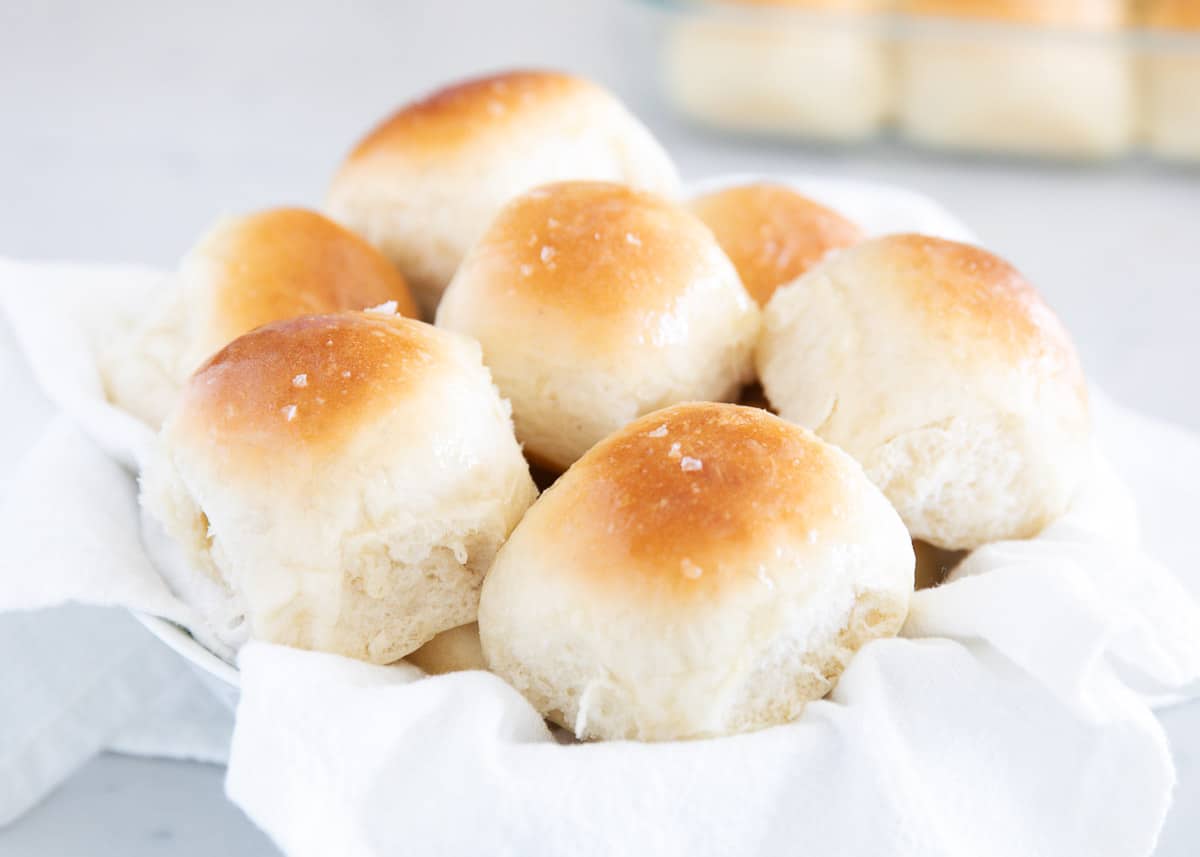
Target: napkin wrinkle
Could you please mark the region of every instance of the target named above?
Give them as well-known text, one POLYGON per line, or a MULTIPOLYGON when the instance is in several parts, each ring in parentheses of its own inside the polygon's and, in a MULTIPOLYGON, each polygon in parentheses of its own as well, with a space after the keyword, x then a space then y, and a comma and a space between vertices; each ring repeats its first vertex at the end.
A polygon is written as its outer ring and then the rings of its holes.
POLYGON ((140 539, 136 485, 125 470, 95 446, 66 416, 55 416, 44 435, 17 470, 0 505, 0 544, 5 544, 0 601, 0 610, 33 610, 71 602, 121 606, 158 615, 187 626, 197 620, 191 608, 176 599, 147 557, 140 539))

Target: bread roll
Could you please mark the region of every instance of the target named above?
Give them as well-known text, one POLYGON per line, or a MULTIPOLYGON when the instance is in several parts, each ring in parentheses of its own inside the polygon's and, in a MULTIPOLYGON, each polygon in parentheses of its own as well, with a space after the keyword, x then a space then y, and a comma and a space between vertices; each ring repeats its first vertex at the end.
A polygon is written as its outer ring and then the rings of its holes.
POLYGON ((1031 537, 1063 513, 1087 466, 1090 430, 1086 386, 1073 345, 1057 319, 1018 272, 1005 261, 977 247, 916 235, 897 235, 871 240, 847 249, 776 293, 767 307, 757 357, 758 371, 768 398, 782 416, 810 429, 853 455, 896 507, 914 537, 947 549, 968 549, 999 539, 1031 537))
POLYGON ((1129 147, 1135 125, 1136 93, 1130 60, 1120 38, 1125 18, 1125 0, 902 0, 901 10, 914 14, 967 19, 959 28, 939 27, 910 34, 900 42, 899 120, 902 133, 916 142, 950 148, 1078 158, 1110 157, 1129 147), (979 20, 1002 25, 980 30, 979 20))
POLYGON ((537 185, 565 179, 593 179, 619 182, 669 195, 676 193, 679 178, 668 156, 643 125, 607 91, 589 81, 559 73, 521 71, 470 80, 436 92, 397 111, 360 142, 339 169, 328 195, 328 211, 382 249, 406 274, 426 315, 431 318, 443 291, 465 253, 508 199, 537 185))
POLYGON ((663 75, 669 96, 686 114, 722 128, 841 140, 867 138, 880 127, 889 109, 892 70, 889 56, 881 36, 851 16, 884 9, 880 0, 780 0, 757 2, 740 2, 751 7, 742 14, 701 13, 678 16, 671 24, 662 49, 663 75))
POLYGON ((248 635, 263 640, 385 664, 402 658, 441 632, 475 620, 480 583, 498 548, 536 494, 512 431, 507 408, 492 385, 474 342, 417 321, 373 312, 302 317, 261 327, 226 346, 191 376, 162 431, 159 446, 142 479, 142 502, 153 525, 163 528, 183 562, 164 562, 174 589, 208 616, 213 635, 233 649, 248 635))
POLYGON ((896 634, 904 621, 913 584, 913 552, 899 517, 852 459, 814 435, 755 407, 689 402, 646 415, 593 447, 530 509, 498 556, 480 595, 479 629, 486 661, 545 716, 583 738, 665 740, 727 735, 785 722, 799 716, 807 702, 827 694, 855 651, 872 639, 896 634))
POLYGON ((783 186, 764 183, 728 187, 691 200, 690 208, 713 232, 721 246, 734 264, 746 289, 760 306, 765 305, 777 287, 794 280, 830 252, 856 243, 864 238, 861 229, 837 213, 783 186))
POLYGON ((778 0, 762 2, 739 1, 747 10, 688 14, 673 19, 662 50, 662 75, 672 100, 689 115, 717 126, 737 130, 829 139, 858 139, 871 136, 886 118, 890 102, 889 80, 894 75, 881 37, 858 20, 837 17, 883 10, 879 0, 778 0))
POLYGON ((161 423, 187 376, 212 354, 238 336, 266 323, 306 314, 356 310, 392 303, 403 315, 416 316, 416 306, 401 274, 376 250, 359 237, 317 213, 297 208, 279 208, 221 220, 187 255, 180 266, 178 288, 165 295, 128 340, 117 343, 103 359, 109 399, 156 427, 161 423))
POLYGON ((1194 0, 1150 0, 1147 22, 1156 31, 1147 54, 1145 71, 1147 136, 1150 148, 1161 157, 1184 160, 1200 160, 1200 47, 1200 4, 1194 0))
POLYGON ((551 469, 563 470, 592 445, 637 416, 678 401, 733 398, 752 374, 752 354, 760 314, 710 231, 688 211, 657 196, 608 183, 568 182, 538 188, 509 203, 463 262, 439 309, 437 325, 478 338, 499 389, 512 403, 517 434, 531 460, 551 469))
POLYGON ((459 671, 486 670, 487 666, 482 654, 477 623, 471 623, 442 632, 408 656, 407 660, 430 675, 436 675, 459 671))

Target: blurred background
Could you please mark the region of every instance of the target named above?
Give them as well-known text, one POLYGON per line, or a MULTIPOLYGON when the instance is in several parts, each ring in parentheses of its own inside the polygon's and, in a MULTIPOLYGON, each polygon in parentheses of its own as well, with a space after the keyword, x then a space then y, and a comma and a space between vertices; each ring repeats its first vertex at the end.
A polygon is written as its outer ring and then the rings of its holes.
MULTIPOLYGON (((689 179, 730 171, 833 175, 902 185, 935 197, 973 228, 985 245, 1013 261, 1040 288, 1073 332, 1092 379, 1124 404, 1200 431, 1200 403, 1192 376, 1200 366, 1200 263, 1200 0, 896 0, 882 13, 883 0, 801 0, 710 5, 662 0, 438 0, 388 0, 165 3, 148 0, 5 0, 0 15, 0 255, 31 259, 132 262, 171 267, 216 216, 281 203, 320 204, 335 167, 358 137, 396 106, 436 86, 474 73, 518 66, 555 67, 590 76, 615 91, 660 137, 689 179)), ((223 799, 219 769, 106 755, 92 764, 43 806, 0 835, 0 855, 94 853, 97 836, 116 854, 141 844, 160 854, 271 854, 270 845, 223 799)), ((1200 758, 1178 736, 1199 732, 1195 705, 1161 713, 1175 744, 1182 785, 1159 853, 1195 854, 1200 842, 1194 809, 1200 805, 1200 758)))

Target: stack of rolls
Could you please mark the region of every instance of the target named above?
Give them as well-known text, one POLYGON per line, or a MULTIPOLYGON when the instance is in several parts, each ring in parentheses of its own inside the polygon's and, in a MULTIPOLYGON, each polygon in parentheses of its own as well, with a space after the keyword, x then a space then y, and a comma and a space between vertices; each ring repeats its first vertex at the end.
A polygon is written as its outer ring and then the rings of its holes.
POLYGON ((774 134, 796 134, 835 141, 867 138, 883 125, 890 100, 889 84, 893 76, 889 53, 880 36, 862 26, 868 16, 886 9, 885 0, 735 0, 723 6, 729 14, 698 16, 673 22, 663 50, 663 74, 670 97, 688 113, 718 126, 774 134))
POLYGON ((897 114, 900 131, 913 141, 951 148, 1081 158, 1113 156, 1128 147, 1136 126, 1136 82, 1127 48, 1120 37, 1127 20, 1126 0, 900 0, 899 9, 919 19, 957 19, 982 23, 978 38, 969 38, 961 23, 955 28, 938 27, 933 20, 899 45, 899 86, 897 114), (1007 32, 988 24, 1010 25, 1007 32))
POLYGON ((1013 267, 984 249, 922 235, 866 236, 851 220, 784 185, 757 182, 678 201, 645 186, 672 187, 675 171, 643 128, 596 86, 560 76, 522 73, 463 84, 423 100, 385 127, 389 153, 365 173, 362 146, 339 175, 331 206, 404 269, 315 213, 288 214, 277 242, 237 221, 207 238, 188 263, 174 365, 190 367, 170 394, 158 442, 140 478, 145 540, 170 586, 206 619, 195 635, 228 658, 252 638, 385 664, 405 658, 430 674, 484 668, 507 680, 545 717, 583 739, 675 740, 727 735, 787 722, 829 691, 860 648, 901 630, 916 586, 938 585, 964 553, 994 540, 1031 538, 1064 512, 1085 471, 1090 429, 1084 380, 1069 337, 1039 296, 1013 267), (484 224, 465 218, 452 241, 431 201, 457 200, 484 224), (554 181, 521 186, 568 137, 583 147, 554 166, 554 181), (437 324, 418 321, 404 279, 417 277, 437 324), (637 163, 638 187, 608 177, 615 151, 637 163), (464 153, 485 151, 484 181, 463 182, 464 153), (745 385, 760 380, 764 408, 737 404, 745 385), (539 498, 530 463, 549 475, 539 498), (550 135, 544 148, 526 145, 537 133, 550 135))
POLYGON ((1145 72, 1146 98, 1146 137, 1151 150, 1165 158, 1200 161, 1200 53, 1196 41, 1200 36, 1200 4, 1192 0, 1148 0, 1146 18, 1155 40, 1147 56, 1145 72))

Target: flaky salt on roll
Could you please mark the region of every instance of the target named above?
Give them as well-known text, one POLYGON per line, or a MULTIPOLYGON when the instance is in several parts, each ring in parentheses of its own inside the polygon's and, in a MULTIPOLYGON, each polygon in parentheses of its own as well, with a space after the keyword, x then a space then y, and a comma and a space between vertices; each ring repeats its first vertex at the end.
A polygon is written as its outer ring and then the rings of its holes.
POLYGON ((831 252, 855 244, 864 237, 860 228, 836 212, 784 186, 766 182, 734 186, 704 194, 692 200, 688 206, 713 232, 722 248, 734 264, 745 287, 760 306, 766 304, 776 288, 794 280, 831 252))
POLYGON ((859 139, 872 135, 881 125, 890 107, 890 80, 894 77, 887 47, 870 24, 869 16, 886 11, 885 0, 737 0, 711 5, 696 14, 679 15, 670 24, 663 46, 663 75, 668 94, 686 113, 716 126, 776 134, 799 135, 833 139, 859 139))
POLYGON ((997 256, 969 245, 919 235, 899 235, 870 240, 842 252, 775 294, 767 307, 756 363, 769 400, 783 417, 811 429, 856 457, 898 510, 914 537, 948 549, 969 549, 994 540, 1031 537, 1064 512, 1088 461, 1090 425, 1086 387, 1075 349, 1056 317, 1018 271, 997 256))
POLYGON ((1200 53, 1195 46, 1200 37, 1200 4, 1194 0, 1149 0, 1146 23, 1154 32, 1146 54, 1146 123, 1149 146, 1160 156, 1200 162, 1200 53))
POLYGON ((484 584, 478 620, 484 655, 491 669, 518 689, 543 715, 583 738, 665 740, 727 735, 785 722, 799 716, 807 702, 825 695, 856 651, 872 639, 894 635, 903 624, 913 586, 913 552, 905 530, 895 512, 850 457, 810 433, 757 408, 689 402, 644 416, 594 447, 536 502, 505 544, 484 584))
POLYGON ((144 323, 127 339, 116 343, 103 360, 109 396, 114 402, 156 427, 161 423, 187 376, 212 354, 238 336, 264 324, 305 314, 358 310, 388 304, 403 315, 416 316, 417 309, 402 275, 384 256, 358 236, 315 212, 294 208, 278 208, 222 220, 197 243, 180 264, 177 288, 163 296, 161 304, 148 310, 144 323))
POLYGON ((708 228, 685 209, 654 195, 609 183, 567 182, 537 188, 509 203, 464 260, 438 311, 437 325, 477 338, 500 391, 511 400, 518 437, 532 460, 549 469, 563 470, 596 442, 639 415, 682 400, 730 400, 752 376, 752 352, 759 325, 759 311, 708 228))
POLYGON ((208 619, 211 634, 231 649, 250 637, 384 664, 403 657, 443 631, 475 621, 479 586, 497 551, 536 493, 513 433, 508 412, 470 340, 414 320, 372 312, 300 317, 262 327, 227 345, 193 375, 164 426, 159 446, 142 479, 142 502, 149 519, 148 543, 159 553, 173 587, 208 619))
POLYGON ((902 133, 914 140, 943 147, 1082 158, 1106 157, 1122 152, 1131 142, 1136 116, 1136 82, 1129 57, 1121 38, 1127 15, 1126 0, 900 0, 899 11, 915 16, 956 19, 943 26, 918 30, 900 43, 898 118, 902 133))
POLYGON ((568 179, 592 179, 618 182, 668 195, 676 193, 679 178, 667 154, 646 129, 614 96, 590 81, 556 72, 516 71, 467 81, 438 91, 399 110, 362 140, 343 163, 329 191, 328 212, 382 249, 406 274, 426 315, 430 317, 466 250, 479 238, 503 204, 516 195, 544 183, 568 179))

